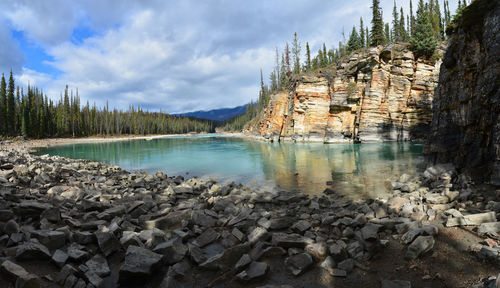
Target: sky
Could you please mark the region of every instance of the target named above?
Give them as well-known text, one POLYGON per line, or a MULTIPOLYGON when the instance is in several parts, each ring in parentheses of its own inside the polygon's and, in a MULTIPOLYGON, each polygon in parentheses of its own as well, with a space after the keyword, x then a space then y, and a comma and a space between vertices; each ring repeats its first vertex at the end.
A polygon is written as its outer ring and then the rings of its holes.
MULTIPOLYGON (((363 17, 365 25, 370 25, 372 0, 275 0, 271 1, 215 0, 77 0, 1 0, 0 8, 0 72, 8 74, 12 69, 17 85, 39 87, 53 100, 58 100, 66 84, 73 90, 78 89, 82 105, 88 101, 102 107, 108 101, 111 107, 127 109, 131 104, 152 111, 175 113, 239 106, 258 98, 261 68, 266 79, 274 65, 276 46, 281 51, 287 41, 291 42, 296 31, 305 55, 305 41, 309 42, 312 52, 317 51, 325 41, 327 48, 333 48, 343 39, 342 30, 347 38, 354 25, 359 26, 359 18, 363 17)), ((394 0, 381 0, 385 21, 390 23, 394 0)), ((397 6, 409 11, 409 0, 396 0, 397 6)), ((456 1, 450 0, 451 12, 456 10, 456 1)), ((413 0, 415 13, 418 0, 413 0)))

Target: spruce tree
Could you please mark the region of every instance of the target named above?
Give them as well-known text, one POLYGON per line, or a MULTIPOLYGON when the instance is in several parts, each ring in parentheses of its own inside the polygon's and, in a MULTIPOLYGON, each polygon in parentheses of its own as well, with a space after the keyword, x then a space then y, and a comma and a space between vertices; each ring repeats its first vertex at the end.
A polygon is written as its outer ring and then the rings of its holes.
POLYGON ((328 57, 327 52, 326 45, 327 44, 323 43, 323 51, 322 56, 323 54, 323 60, 324 66, 327 66, 329 64, 328 61, 328 57))
POLYGON ((360 35, 361 47, 366 47, 365 45, 366 41, 365 34, 365 30, 363 26, 363 20, 361 16, 360 19, 360 35))
POLYGON ((286 86, 287 78, 287 73, 286 62, 284 54, 282 54, 281 57, 280 74, 280 87, 284 87, 286 86))
POLYGON ((3 72, 2 75, 0 86, 0 135, 2 135, 6 136, 8 131, 7 128, 7 119, 8 121, 7 115, 8 117, 7 108, 7 90, 5 78, 3 72))
POLYGON ((300 44, 297 38, 297 34, 295 31, 294 35, 294 39, 292 44, 292 48, 293 60, 294 61, 293 66, 293 70, 294 74, 299 74, 300 72, 300 53, 301 49, 300 44))
POLYGON ((7 124, 8 122, 7 129, 7 134, 11 136, 15 136, 16 135, 15 126, 16 112, 15 105, 15 96, 14 98, 15 85, 12 72, 11 70, 9 80, 7 95, 7 124))
POLYGON ((391 37, 390 26, 389 28, 389 23, 385 23, 385 27, 384 32, 385 32, 384 41, 383 43, 385 44, 392 43, 393 41, 391 37))
POLYGON ((365 46, 368 47, 369 47, 371 42, 371 37, 367 26, 365 29, 365 37, 366 35, 365 46))
POLYGON ((427 14, 427 10, 424 4, 423 0, 420 0, 417 10, 417 15, 415 23, 415 30, 410 41, 410 48, 414 53, 418 57, 422 56, 429 57, 434 53, 437 44, 433 34, 432 26, 430 22, 430 18, 427 14))
POLYGON ((371 41, 370 45, 373 46, 384 44, 384 25, 382 16, 382 12, 380 6, 379 0, 372 0, 372 21, 371 36, 371 41))
POLYGON ((275 68, 277 81, 278 89, 282 88, 281 87, 280 82, 280 75, 281 69, 279 59, 279 54, 278 49, 276 46, 275 57, 275 64, 276 64, 275 68))
POLYGON ((400 37, 399 41, 406 42, 408 41, 408 35, 406 30, 404 12, 402 6, 400 9, 400 14, 399 29, 399 33, 400 37))
POLYGON ((400 28, 399 17, 397 9, 396 2, 394 1, 393 13, 392 28, 392 38, 394 42, 396 42, 401 41, 400 36, 400 28))
POLYGON ((412 0, 410 0, 410 23, 409 21, 410 27, 410 32, 409 36, 412 37, 413 37, 415 21, 415 17, 414 17, 412 5, 412 0))
POLYGON ((351 52, 361 48, 362 47, 361 42, 361 40, 356 30, 355 26, 354 25, 348 41, 347 46, 348 52, 351 52))
POLYGON ((307 72, 311 70, 312 67, 310 66, 312 65, 311 60, 310 49, 309 44, 310 43, 306 42, 306 61, 305 65, 306 69, 305 69, 307 72))

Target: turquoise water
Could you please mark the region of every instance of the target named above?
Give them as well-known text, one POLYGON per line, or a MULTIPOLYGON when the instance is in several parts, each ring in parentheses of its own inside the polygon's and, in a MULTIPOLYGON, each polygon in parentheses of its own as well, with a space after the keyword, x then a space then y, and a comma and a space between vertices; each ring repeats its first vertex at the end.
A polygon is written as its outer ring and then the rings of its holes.
POLYGON ((171 176, 181 175, 185 177, 199 176, 205 178, 218 178, 220 182, 233 181, 265 190, 290 190, 319 195, 329 186, 338 192, 358 198, 375 197, 386 192, 384 182, 390 175, 416 172, 417 166, 422 160, 423 145, 410 143, 342 144, 298 143, 268 143, 237 138, 206 135, 202 136, 171 137, 148 140, 131 140, 125 141, 57 146, 42 150, 37 153, 95 160, 119 166, 130 171, 142 170, 152 173, 162 171, 171 176))

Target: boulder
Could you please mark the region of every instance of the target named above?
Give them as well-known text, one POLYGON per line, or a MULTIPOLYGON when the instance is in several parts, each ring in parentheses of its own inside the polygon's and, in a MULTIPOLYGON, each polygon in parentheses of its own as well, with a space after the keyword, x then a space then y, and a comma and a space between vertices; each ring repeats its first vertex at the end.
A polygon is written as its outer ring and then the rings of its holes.
POLYGON ((404 257, 407 260, 413 260, 417 258, 421 255, 431 250, 434 246, 435 242, 433 237, 431 236, 419 236, 414 240, 412 244, 410 244, 406 253, 404 257))
POLYGON ((130 245, 127 250, 125 257, 125 261, 120 269, 119 274, 119 283, 128 283, 128 281, 136 282, 141 280, 149 276, 162 265, 163 261, 163 255, 158 254, 150 251, 144 248, 139 247, 130 245))
POLYGON ((227 249, 222 252, 211 257, 204 262, 200 264, 200 267, 205 269, 212 270, 227 270, 232 268, 242 256, 243 254, 247 253, 250 249, 249 243, 243 243, 245 244, 240 244, 233 247, 227 249))
POLYGON ((175 238, 168 241, 159 244, 154 248, 153 252, 160 254, 165 256, 165 262, 170 265, 174 264, 182 260, 186 254, 188 250, 187 246, 183 244, 181 239, 175 238))
POLYGON ((311 256, 307 253, 299 253, 286 258, 285 263, 286 268, 295 276, 297 276, 301 274, 308 268, 313 264, 313 260, 311 256))
POLYGON ((247 269, 243 271, 236 275, 237 279, 244 282, 252 280, 261 278, 269 271, 269 267, 267 263, 252 261, 254 262, 251 262, 247 269))
POLYGON ((18 247, 16 251, 16 260, 51 260, 51 255, 48 249, 37 241, 33 239, 27 242, 26 242, 18 247))
POLYGON ((38 239, 40 243, 41 243, 51 250, 57 249, 62 247, 65 245, 66 241, 66 235, 65 233, 60 231, 42 230, 36 230, 31 232, 31 234, 34 238, 38 239))
POLYGON ((108 276, 111 272, 107 262, 106 258, 100 255, 101 254, 96 254, 96 255, 86 262, 85 263, 89 270, 101 277, 103 277, 108 276))
POLYGON ((107 257, 113 253, 121 248, 121 246, 120 242, 115 236, 112 232, 108 232, 98 231, 94 233, 96 237, 99 247, 102 253, 107 257))

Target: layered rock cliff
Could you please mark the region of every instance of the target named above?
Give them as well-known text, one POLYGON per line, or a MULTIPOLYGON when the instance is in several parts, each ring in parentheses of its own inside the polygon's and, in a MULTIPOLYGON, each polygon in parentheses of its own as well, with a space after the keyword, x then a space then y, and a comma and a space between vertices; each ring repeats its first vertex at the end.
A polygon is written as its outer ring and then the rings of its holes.
MULTIPOLYGON (((408 50, 405 44, 394 44, 386 47, 379 46, 354 53, 338 63, 337 67, 313 73, 296 76, 290 80, 287 89, 272 95, 268 106, 263 113, 257 125, 247 127, 246 132, 257 134, 274 141, 304 141, 341 142, 360 141, 364 142, 377 141, 411 140, 425 138, 432 115, 431 111, 433 92, 437 84, 441 60, 428 61, 416 60, 412 52, 408 50)), ((435 55, 442 55, 443 51, 439 49, 435 55)))
POLYGON ((441 67, 439 82, 433 102, 433 109, 432 132, 426 149, 426 153, 432 162, 452 162, 463 172, 468 173, 476 179, 500 185, 500 32, 500 1, 482 0, 475 0, 464 10, 461 18, 453 25, 454 31, 450 38, 449 46, 441 67))

